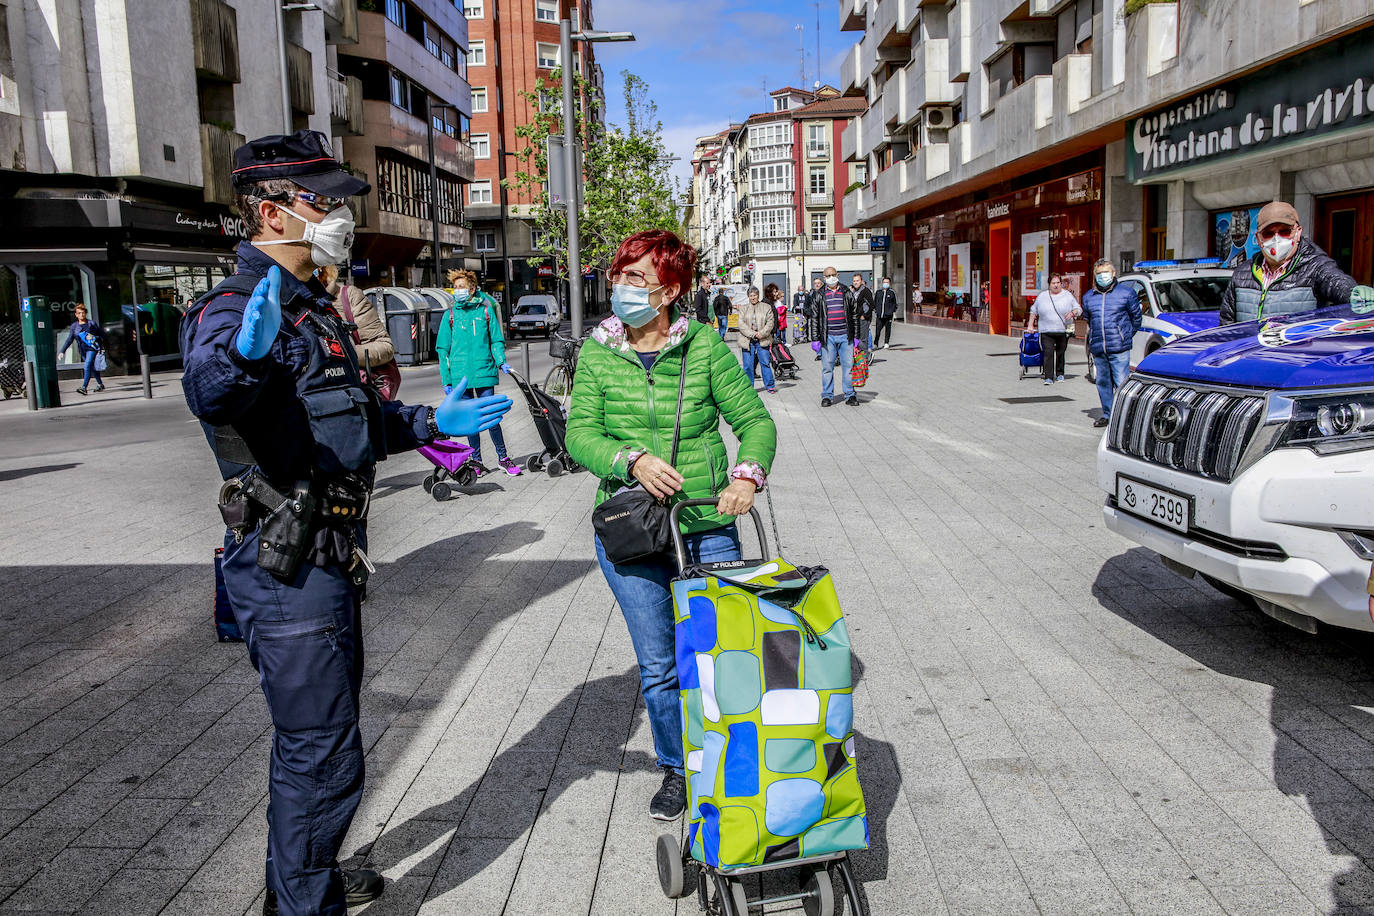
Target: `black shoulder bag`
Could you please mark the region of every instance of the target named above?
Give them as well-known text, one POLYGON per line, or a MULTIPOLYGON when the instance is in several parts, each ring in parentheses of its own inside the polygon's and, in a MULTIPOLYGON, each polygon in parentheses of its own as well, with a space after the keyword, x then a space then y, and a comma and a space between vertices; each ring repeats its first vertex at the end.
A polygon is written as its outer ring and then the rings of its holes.
MULTIPOLYGON (((615 564, 643 561, 668 552, 672 546, 670 514, 666 501, 655 497, 636 483, 605 500, 592 511, 592 522, 607 557, 615 564)), ((680 371, 676 416, 670 464, 676 466, 682 417, 688 344, 684 343, 680 371)))

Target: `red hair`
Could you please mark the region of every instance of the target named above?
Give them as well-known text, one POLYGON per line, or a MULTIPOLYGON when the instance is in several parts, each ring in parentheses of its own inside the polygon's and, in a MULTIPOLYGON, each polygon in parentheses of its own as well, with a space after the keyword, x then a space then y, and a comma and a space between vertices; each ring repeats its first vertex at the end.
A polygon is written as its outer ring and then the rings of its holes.
POLYGON ((614 256, 609 274, 613 277, 629 264, 649 255, 660 283, 664 285, 678 285, 679 298, 690 288, 697 257, 697 251, 668 230, 647 230, 633 234, 624 240, 614 256))

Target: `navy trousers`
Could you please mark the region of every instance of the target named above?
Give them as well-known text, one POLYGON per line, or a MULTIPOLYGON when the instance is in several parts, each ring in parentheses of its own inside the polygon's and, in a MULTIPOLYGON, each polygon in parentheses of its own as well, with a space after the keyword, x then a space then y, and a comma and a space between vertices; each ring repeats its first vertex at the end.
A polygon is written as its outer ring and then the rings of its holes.
POLYGON ((227 535, 223 569, 227 591, 263 691, 275 729, 270 765, 266 885, 277 892, 280 916, 346 916, 344 886, 337 856, 363 792, 364 772, 363 746, 358 725, 363 654, 359 598, 342 569, 303 564, 293 582, 283 583, 257 566, 258 536, 255 530, 238 545, 227 535))

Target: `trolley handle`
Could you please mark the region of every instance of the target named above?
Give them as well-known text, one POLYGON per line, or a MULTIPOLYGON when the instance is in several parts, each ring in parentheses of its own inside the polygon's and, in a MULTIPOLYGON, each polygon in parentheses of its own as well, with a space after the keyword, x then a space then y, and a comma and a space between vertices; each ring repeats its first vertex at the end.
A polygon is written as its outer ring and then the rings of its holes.
MULTIPOLYGON (((688 507, 703 506, 715 506, 719 500, 715 498, 681 499, 670 508, 670 520, 673 545, 679 573, 685 571, 687 564, 686 551, 679 523, 680 510, 688 507)), ((760 561, 766 561, 768 550, 765 530, 762 518, 757 509, 751 506, 749 511, 755 525, 760 547, 760 561)))

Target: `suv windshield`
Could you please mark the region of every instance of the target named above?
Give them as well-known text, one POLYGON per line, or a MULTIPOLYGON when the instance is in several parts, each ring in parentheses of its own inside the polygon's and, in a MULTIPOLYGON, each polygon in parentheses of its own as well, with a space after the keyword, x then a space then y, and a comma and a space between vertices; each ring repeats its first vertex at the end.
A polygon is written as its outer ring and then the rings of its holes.
POLYGON ((1231 279, 1224 277, 1196 277, 1172 280, 1156 280, 1153 285, 1160 312, 1198 312, 1219 310, 1221 299, 1231 279))
POLYGON ((515 315, 547 315, 546 307, 542 304, 523 304, 518 306, 515 311, 515 315))

